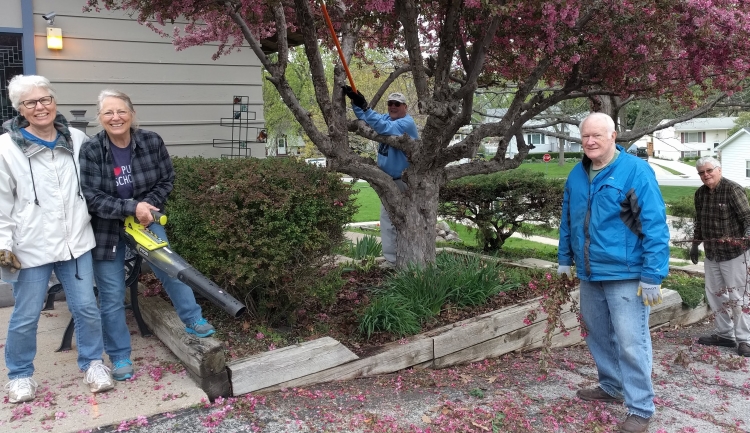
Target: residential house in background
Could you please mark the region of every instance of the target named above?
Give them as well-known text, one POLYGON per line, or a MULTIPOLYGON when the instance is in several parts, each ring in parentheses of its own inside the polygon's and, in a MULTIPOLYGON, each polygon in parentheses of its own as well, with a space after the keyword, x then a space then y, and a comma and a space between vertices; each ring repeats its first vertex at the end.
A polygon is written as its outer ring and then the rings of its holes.
MULTIPOLYGON (((538 131, 530 132, 526 132, 524 137, 527 144, 531 144, 535 147, 530 150, 529 154, 558 153, 562 145, 565 152, 581 152, 581 144, 573 141, 567 141, 554 136, 545 134, 544 131, 555 132, 555 127, 547 127, 538 131)), ((487 156, 492 156, 496 154, 498 149, 498 137, 486 137, 477 153, 483 153, 487 156)), ((482 119, 482 123, 490 123, 499 121, 506 113, 508 109, 500 108, 486 110, 486 116, 482 119)), ((574 137, 580 137, 580 133, 577 126, 564 124, 556 126, 561 129, 556 132, 574 137)), ((473 126, 468 125, 461 128, 453 138, 451 144, 459 142, 465 138, 472 130, 473 126)), ((506 157, 512 157, 518 153, 518 150, 515 137, 513 137, 510 142, 506 150, 506 157)), ((530 127, 545 123, 545 121, 541 120, 532 119, 524 125, 530 127)))
POLYGON ((727 132, 734 127, 734 121, 737 117, 721 117, 717 118, 696 118, 676 124, 672 127, 657 131, 650 137, 653 144, 653 156, 664 159, 676 160, 681 158, 690 157, 710 156, 715 155, 719 144, 727 138, 727 132))
POLYGON ((736 182, 745 187, 750 187, 750 128, 742 128, 723 142, 716 148, 719 154, 719 158, 722 168, 722 175, 727 178, 736 182))
MULTIPOLYGON (((102 89, 111 88, 123 91, 132 98, 141 127, 160 133, 173 156, 189 156, 220 157, 236 150, 232 148, 214 146, 215 141, 241 146, 243 155, 262 158, 266 155, 265 143, 258 142, 256 138, 264 127, 261 64, 255 55, 248 49, 212 61, 217 45, 198 46, 177 52, 170 39, 161 37, 122 12, 103 10, 99 13, 82 13, 85 0, 2 0, 0 11, 0 117, 4 120, 16 115, 7 98, 7 82, 16 74, 38 74, 49 78, 58 96, 58 110, 70 120, 75 119, 70 111, 86 111, 78 120, 93 120, 96 115, 96 98, 102 89), (50 28, 62 34, 62 48, 48 48, 47 35, 50 28), (54 19, 46 20, 43 16, 55 11, 54 19), (242 121, 244 129, 234 129, 242 121)), ((85 132, 92 134, 101 130, 100 126, 93 121, 85 132)), ((265 40, 268 51, 273 51, 273 44, 265 40)))

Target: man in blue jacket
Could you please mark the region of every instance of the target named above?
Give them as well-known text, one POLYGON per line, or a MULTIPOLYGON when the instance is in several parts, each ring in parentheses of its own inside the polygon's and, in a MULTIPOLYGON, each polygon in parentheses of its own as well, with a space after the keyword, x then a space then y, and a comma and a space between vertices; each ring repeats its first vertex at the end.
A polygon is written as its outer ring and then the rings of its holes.
POLYGON ((571 266, 575 263, 577 276, 580 280, 580 310, 588 334, 585 339, 597 367, 599 384, 596 388, 578 390, 577 396, 586 401, 625 402, 629 415, 619 429, 623 432, 646 432, 654 411, 652 377, 652 350, 648 321, 651 306, 661 302, 661 283, 668 273, 669 237, 665 207, 654 173, 648 163, 626 152, 615 144, 616 132, 613 120, 604 113, 593 113, 582 121, 580 129, 585 156, 572 170, 565 184, 558 256, 558 274, 572 275, 571 266))
MULTIPOLYGON (((350 86, 344 86, 344 93, 351 99, 353 110, 358 119, 363 120, 380 135, 389 135, 400 136, 405 133, 414 139, 418 138, 417 128, 413 119, 407 112, 406 100, 403 94, 396 92, 390 94, 387 101, 388 113, 384 114, 378 113, 368 107, 367 101, 360 92, 354 92, 350 86)), ((379 143, 377 162, 379 168, 392 177, 401 191, 406 190, 406 185, 401 179, 403 171, 410 165, 403 151, 394 148, 384 143, 379 143)), ((394 265, 396 261, 396 243, 397 233, 384 206, 381 203, 380 222, 382 251, 385 258, 390 264, 394 265)))

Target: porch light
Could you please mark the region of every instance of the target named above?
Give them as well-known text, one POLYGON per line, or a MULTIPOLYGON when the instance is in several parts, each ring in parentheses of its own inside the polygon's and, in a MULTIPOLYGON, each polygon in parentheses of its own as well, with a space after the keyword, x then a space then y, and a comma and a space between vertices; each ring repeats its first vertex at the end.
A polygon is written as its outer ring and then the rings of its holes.
POLYGON ((61 28, 57 28, 47 27, 47 45, 48 49, 53 50, 61 50, 63 47, 62 33, 61 28))

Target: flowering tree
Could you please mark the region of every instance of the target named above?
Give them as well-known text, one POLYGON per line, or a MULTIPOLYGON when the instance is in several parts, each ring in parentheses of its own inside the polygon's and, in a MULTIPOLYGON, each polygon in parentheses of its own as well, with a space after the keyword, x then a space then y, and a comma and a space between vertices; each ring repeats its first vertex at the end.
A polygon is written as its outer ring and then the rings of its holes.
POLYGON ((652 95, 668 99, 678 106, 699 107, 710 93, 728 94, 739 90, 750 69, 750 0, 459 0, 337 0, 330 8, 346 59, 367 47, 385 50, 403 58, 403 63, 388 76, 370 102, 375 104, 399 75, 406 74, 413 83, 418 100, 409 107, 427 117, 419 139, 380 136, 364 123, 347 117, 347 103, 340 87, 346 83, 342 66, 336 65, 332 89, 327 83, 319 44, 332 45, 317 2, 307 0, 88 0, 87 11, 101 7, 121 9, 137 14, 139 21, 164 35, 163 25, 172 20, 186 20, 190 23, 171 35, 178 49, 219 40, 217 56, 224 55, 247 43, 269 73, 269 78, 309 138, 328 159, 332 169, 369 182, 378 193, 398 230, 397 264, 431 262, 435 259, 434 228, 440 187, 452 179, 516 168, 529 152, 521 131, 524 123, 560 101, 589 97, 595 110, 613 113, 620 101, 652 95), (301 34, 317 102, 328 129, 318 129, 285 78, 289 55, 289 34, 301 34), (403 193, 370 159, 359 156, 349 148, 349 132, 404 150, 412 164, 402 175, 409 188, 403 193), (476 89, 490 86, 512 89, 512 98, 504 118, 477 127, 461 143, 448 147, 457 129, 470 121, 476 89), (492 160, 446 166, 451 162, 473 155, 484 137, 500 137, 499 151, 492 160), (271 38, 277 43, 278 57, 264 55, 262 41, 271 38), (507 143, 515 136, 520 151, 511 159, 505 158, 507 143))

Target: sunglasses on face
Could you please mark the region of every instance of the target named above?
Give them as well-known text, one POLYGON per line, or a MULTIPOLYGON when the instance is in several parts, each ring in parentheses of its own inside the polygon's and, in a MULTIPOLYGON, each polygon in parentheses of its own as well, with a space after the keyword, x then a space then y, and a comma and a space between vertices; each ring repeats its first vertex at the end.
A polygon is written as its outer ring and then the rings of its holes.
POLYGON ((403 104, 402 103, 398 101, 388 101, 387 104, 390 108, 390 106, 394 106, 398 108, 399 107, 403 104))
POLYGON ((701 178, 702 177, 705 175, 710 175, 715 169, 716 168, 712 168, 704 171, 698 171, 697 175, 698 174, 701 178))

